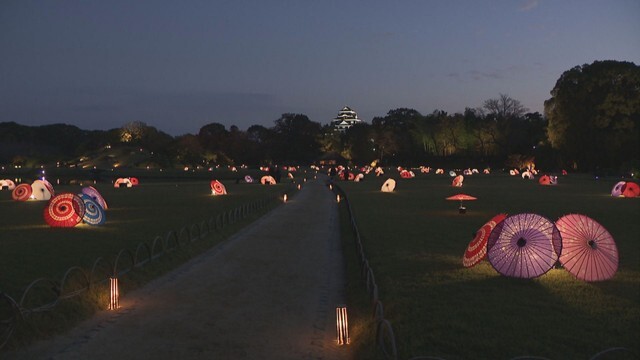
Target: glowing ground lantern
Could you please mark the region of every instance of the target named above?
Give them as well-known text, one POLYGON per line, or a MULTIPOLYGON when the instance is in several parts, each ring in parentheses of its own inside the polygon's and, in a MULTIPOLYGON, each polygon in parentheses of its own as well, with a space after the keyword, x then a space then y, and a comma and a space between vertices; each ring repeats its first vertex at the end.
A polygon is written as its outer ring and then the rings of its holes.
POLYGON ((283 197, 283 202, 285 202, 286 204, 287 200, 287 194, 284 194, 283 197))
POLYGON ((338 305, 336 308, 336 319, 337 341, 338 345, 345 345, 350 343, 348 331, 348 322, 346 305, 338 305))
POLYGON ((119 296, 118 279, 114 277, 113 278, 109 278, 110 288, 110 297, 108 310, 117 310, 119 307, 119 296))
POLYGON ((338 203, 340 203, 341 199, 339 193, 336 197, 337 204, 338 203))

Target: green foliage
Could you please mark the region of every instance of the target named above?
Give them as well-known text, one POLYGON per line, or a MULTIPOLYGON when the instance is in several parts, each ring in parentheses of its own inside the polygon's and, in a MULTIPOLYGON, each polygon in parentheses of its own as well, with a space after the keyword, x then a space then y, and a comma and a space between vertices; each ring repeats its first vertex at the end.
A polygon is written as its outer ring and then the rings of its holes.
POLYGON ((554 148, 559 149, 568 163, 575 163, 580 170, 610 169, 616 171, 633 161, 637 161, 640 148, 640 67, 631 62, 605 61, 597 61, 589 65, 577 66, 563 73, 551 92, 552 97, 545 102, 545 114, 549 122, 548 131, 549 141, 554 148))

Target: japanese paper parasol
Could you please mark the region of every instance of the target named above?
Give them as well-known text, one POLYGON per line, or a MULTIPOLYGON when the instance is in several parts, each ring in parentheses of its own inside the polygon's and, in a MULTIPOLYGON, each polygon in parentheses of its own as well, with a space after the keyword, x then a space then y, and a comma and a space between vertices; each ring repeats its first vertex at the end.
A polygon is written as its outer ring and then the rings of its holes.
POLYGON ((622 195, 624 187, 626 183, 625 181, 621 181, 617 183, 616 183, 612 189, 611 194, 614 197, 619 197, 622 195))
POLYGON ((126 178, 118 178, 114 183, 114 187, 117 188, 124 187, 128 187, 128 188, 132 187, 132 184, 130 179, 126 178))
POLYGON ((463 201, 467 200, 468 201, 477 200, 477 198, 472 196, 460 193, 446 198, 446 200, 456 200, 460 201, 460 207, 462 207, 463 203, 463 201))
POLYGON ((555 265, 562 250, 562 241, 560 233, 554 223, 542 216, 530 213, 522 213, 507 217, 493 229, 489 237, 487 245, 487 257, 492 266, 500 273, 506 276, 521 278, 534 278, 547 272, 555 265))
POLYGON ((625 197, 636 197, 640 196, 640 188, 638 184, 633 182, 626 182, 626 183, 623 188, 622 195, 625 197))
POLYGON ((261 178, 261 184, 266 185, 264 184, 275 185, 276 183, 275 179, 271 176, 270 175, 266 175, 261 178))
POLYGON ((8 179, 2 179, 4 180, 0 180, 0 190, 6 189, 7 190, 14 190, 16 186, 14 182, 12 180, 8 179))
POLYGON ((84 187, 81 191, 82 193, 87 195, 90 197, 100 205, 104 210, 108 209, 108 206, 106 201, 99 192, 98 190, 91 186, 87 186, 89 187, 84 187))
POLYGON ((599 281, 612 278, 618 269, 618 253, 616 245, 612 236, 604 227, 594 220, 584 215, 576 214, 570 214, 557 219, 556 224, 561 234, 563 249, 560 258, 560 262, 568 271, 579 279, 587 281, 599 281))
POLYGON ((217 180, 212 180, 210 184, 212 191, 212 195, 226 195, 227 193, 225 186, 219 181, 217 180))
POLYGON ((246 175, 244 178, 245 182, 248 183, 253 183, 254 181, 254 180, 250 175, 246 175))
POLYGON ((464 179, 464 176, 462 175, 457 175, 453 180, 452 182, 452 186, 457 187, 462 187, 464 179))
POLYGON ((30 184, 26 184, 24 183, 16 186, 12 193, 12 198, 17 201, 28 201, 32 194, 32 189, 30 184))
POLYGON ((551 185, 551 179, 548 174, 547 176, 546 174, 540 177, 538 181, 540 185, 551 185))
POLYGON ((96 201, 88 195, 83 193, 78 195, 82 200, 84 204, 85 208, 85 212, 82 221, 87 224, 92 225, 102 225, 106 220, 105 212, 101 205, 96 201))
POLYGON ((507 215, 502 213, 495 216, 486 223, 477 231, 475 236, 469 244, 463 256, 462 262, 464 267, 472 267, 486 257, 487 249, 487 242, 491 232, 495 226, 505 219, 507 215))
POLYGON ((85 211, 84 201, 77 195, 69 193, 62 193, 51 198, 44 210, 44 219, 51 227, 73 227, 82 221, 85 211))
POLYGON ((49 200, 54 194, 53 188, 49 183, 42 180, 35 180, 31 185, 33 198, 37 200, 49 200))
POLYGON ((383 183, 381 190, 383 192, 393 192, 396 186, 396 182, 394 179, 390 178, 383 183))
POLYGON ((131 177, 129 178, 128 178, 132 186, 138 186, 139 184, 139 179, 135 177, 131 177))

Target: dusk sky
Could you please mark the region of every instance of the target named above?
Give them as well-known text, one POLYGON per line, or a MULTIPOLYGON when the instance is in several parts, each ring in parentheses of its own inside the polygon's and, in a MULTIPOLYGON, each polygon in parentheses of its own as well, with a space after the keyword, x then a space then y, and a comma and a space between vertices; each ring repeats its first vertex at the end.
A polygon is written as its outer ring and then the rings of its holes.
POLYGON ((215 122, 245 130, 253 123, 271 127, 282 113, 303 113, 316 122, 327 124, 344 105, 352 107, 365 122, 399 107, 413 108, 426 115, 437 109, 452 113, 481 106, 484 101, 506 93, 532 111, 543 112, 543 104, 563 71, 598 60, 631 61, 640 66, 640 0, 553 0, 439 1, 431 0, 395 1, 229 0, 175 1, 157 0, 59 1, 1 0, 0 5, 0 122, 11 121, 26 125, 69 123, 84 129, 112 129, 131 121, 142 121, 172 135, 195 134, 204 125, 215 122))

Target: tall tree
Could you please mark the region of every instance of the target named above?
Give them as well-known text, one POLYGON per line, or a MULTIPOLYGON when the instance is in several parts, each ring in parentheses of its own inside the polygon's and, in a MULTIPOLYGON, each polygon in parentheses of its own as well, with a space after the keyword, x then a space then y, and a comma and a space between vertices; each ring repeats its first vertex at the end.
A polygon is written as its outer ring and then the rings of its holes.
POLYGON ((319 139, 322 128, 321 124, 311 121, 305 114, 300 114, 284 113, 279 119, 275 120, 274 132, 277 140, 275 143, 277 154, 277 158, 281 161, 293 162, 300 164, 308 164, 316 160, 321 155, 319 139))
POLYGON ((547 135, 552 146, 560 150, 568 163, 581 170, 595 170, 599 168, 616 169, 624 167, 638 166, 640 134, 640 67, 630 62, 622 62, 610 61, 597 61, 589 65, 577 66, 564 72, 558 80, 551 92, 552 97, 545 102, 545 114, 548 120, 547 135))

